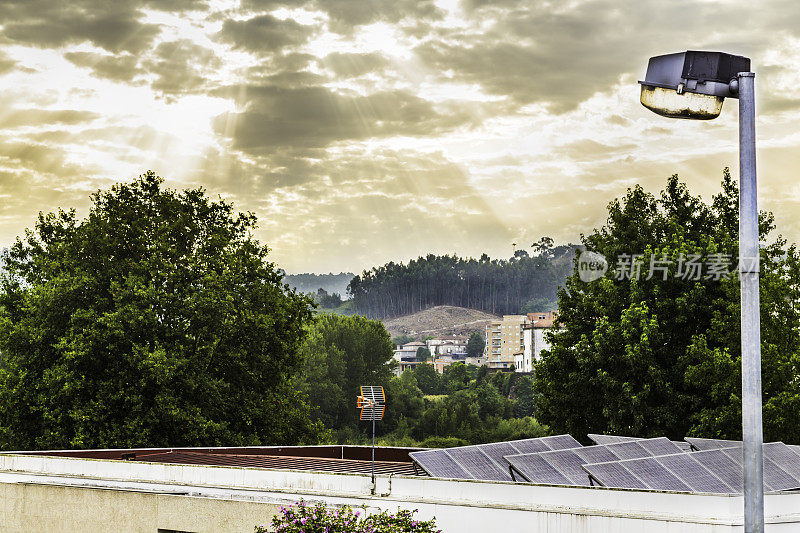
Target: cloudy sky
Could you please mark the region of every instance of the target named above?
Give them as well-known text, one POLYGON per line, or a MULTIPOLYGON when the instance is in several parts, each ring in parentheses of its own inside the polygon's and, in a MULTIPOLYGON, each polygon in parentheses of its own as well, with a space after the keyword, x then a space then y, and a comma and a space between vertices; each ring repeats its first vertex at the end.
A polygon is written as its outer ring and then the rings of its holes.
POLYGON ((85 215, 90 192, 154 169, 174 188, 201 186, 260 216, 259 237, 273 249, 273 259, 289 272, 357 271, 391 260, 406 260, 428 252, 509 257, 513 241, 525 247, 545 234, 565 243, 603 222, 606 203, 638 182, 654 192, 675 172, 706 198, 717 190, 723 166, 737 171, 737 102, 731 99, 714 122, 666 120, 640 107, 636 80, 642 77, 649 56, 689 49, 722 50, 751 57, 757 74, 760 202, 777 215, 779 233, 800 241, 800 5, 789 0, 739 1, 337 0, 1 0, 0 17, 0 246, 6 246, 33 224, 37 212, 73 207, 85 215))

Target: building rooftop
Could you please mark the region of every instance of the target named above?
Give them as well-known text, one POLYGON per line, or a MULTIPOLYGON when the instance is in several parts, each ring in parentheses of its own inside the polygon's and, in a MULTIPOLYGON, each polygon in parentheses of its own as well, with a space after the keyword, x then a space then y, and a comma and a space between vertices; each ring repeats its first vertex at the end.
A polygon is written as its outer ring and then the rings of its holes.
MULTIPOLYGON (((9 452, 17 454, 134 461, 161 463, 228 466, 255 468, 301 470, 347 473, 370 473, 372 448, 365 446, 338 446, 237 447, 199 448, 156 448, 89 450, 68 450, 23 452, 9 452)), ((386 474, 428 476, 426 472, 415 465, 409 456, 410 452, 422 450, 415 448, 375 447, 375 473, 386 474)))

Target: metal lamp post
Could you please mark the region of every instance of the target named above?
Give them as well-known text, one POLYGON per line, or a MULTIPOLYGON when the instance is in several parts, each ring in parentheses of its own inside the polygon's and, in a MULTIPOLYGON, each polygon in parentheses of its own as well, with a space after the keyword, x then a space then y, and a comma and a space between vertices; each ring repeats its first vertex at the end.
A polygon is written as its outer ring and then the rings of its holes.
POLYGON ((759 239, 756 177, 754 73, 750 72, 750 59, 719 52, 688 51, 674 54, 652 57, 649 62, 645 81, 641 81, 641 103, 650 110, 667 117, 707 120, 719 116, 724 98, 739 98, 740 177, 739 268, 741 292, 742 410, 744 465, 744 520, 746 533, 764 533, 764 504, 763 497, 761 361, 759 297, 759 239))

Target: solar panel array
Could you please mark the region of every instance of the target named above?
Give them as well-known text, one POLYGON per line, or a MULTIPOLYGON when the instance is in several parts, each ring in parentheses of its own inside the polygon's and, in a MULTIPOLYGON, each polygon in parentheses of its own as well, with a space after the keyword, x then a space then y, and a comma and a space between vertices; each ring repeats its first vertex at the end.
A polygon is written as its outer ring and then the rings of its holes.
MULTIPOLYGON (((598 445, 603 445, 636 440, 644 440, 640 437, 636 437, 612 435, 594 434, 588 434, 589 439, 598 445)), ((690 451, 692 448, 690 443, 683 441, 671 441, 683 451, 690 451)))
MULTIPOLYGON (((735 447, 715 448, 710 446, 703 451, 582 465, 584 470, 601 485, 610 487, 724 493, 742 493, 743 462, 741 446, 735 447)), ((765 491, 776 491, 800 489, 800 456, 790 447, 782 443, 768 443, 763 446, 764 485, 765 491)))
MULTIPOLYGON (((599 444, 585 447, 568 435, 414 452, 409 455, 429 476, 449 478, 508 481, 518 481, 576 486, 589 485, 631 489, 721 493, 742 493, 743 453, 741 441, 713 439, 688 438, 686 443, 674 442, 664 437, 649 439, 620 436, 590 434, 590 439, 599 444)), ((765 491, 800 490, 800 446, 790 446, 778 442, 763 444, 765 491)))
POLYGON ((508 455, 577 448, 582 447, 579 442, 569 435, 559 435, 547 437, 521 440, 414 452, 408 454, 420 467, 431 476, 458 479, 470 479, 511 481, 512 479, 503 457, 508 455))
POLYGON ((670 454, 682 453, 681 449, 665 437, 652 439, 626 440, 609 444, 529 454, 508 455, 503 457, 517 475, 523 480, 535 483, 578 485, 587 486, 591 484, 590 476, 582 467, 587 464, 639 458, 670 454))

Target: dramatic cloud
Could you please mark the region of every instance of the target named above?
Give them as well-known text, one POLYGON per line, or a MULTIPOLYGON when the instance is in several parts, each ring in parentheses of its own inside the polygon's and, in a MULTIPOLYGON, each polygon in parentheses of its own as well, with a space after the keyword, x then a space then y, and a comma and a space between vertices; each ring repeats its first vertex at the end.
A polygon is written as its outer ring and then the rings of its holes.
POLYGON ((675 172, 707 199, 718 190, 723 166, 737 173, 737 101, 726 101, 721 118, 711 122, 671 121, 652 114, 638 104, 638 85, 649 56, 688 49, 716 49, 750 56, 757 73, 760 199, 762 207, 776 212, 779 233, 800 240, 800 191, 794 171, 800 160, 800 7, 788 0, 766 0, 755 5, 741 0, 579 0, 572 2, 501 0, 107 0, 10 0, 0 3, 0 88, 4 96, 0 114, 0 248, 22 233, 40 210, 75 207, 85 213, 89 193, 152 168, 167 178, 169 187, 202 186, 259 215, 261 239, 273 249, 273 258, 288 271, 360 270, 389 260, 404 260, 429 252, 508 256, 513 242, 532 242, 547 234, 565 243, 603 223, 606 204, 637 183, 655 191, 675 172))
POLYGON ((299 24, 291 19, 281 20, 269 14, 265 14, 244 21, 230 20, 225 21, 219 34, 219 38, 224 41, 233 44, 234 48, 238 48, 257 53, 269 53, 290 46, 296 46, 303 43, 309 39, 313 32, 313 27, 299 24))

